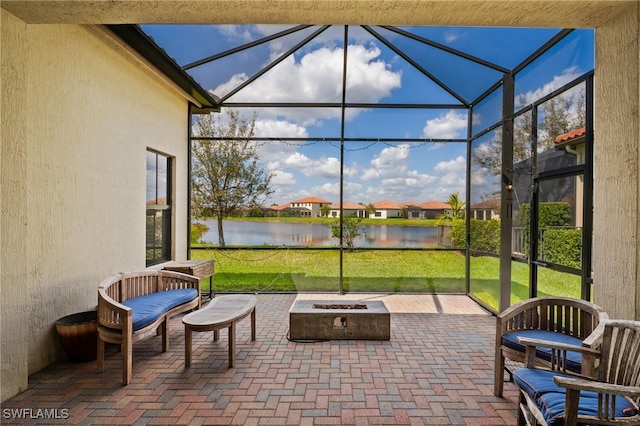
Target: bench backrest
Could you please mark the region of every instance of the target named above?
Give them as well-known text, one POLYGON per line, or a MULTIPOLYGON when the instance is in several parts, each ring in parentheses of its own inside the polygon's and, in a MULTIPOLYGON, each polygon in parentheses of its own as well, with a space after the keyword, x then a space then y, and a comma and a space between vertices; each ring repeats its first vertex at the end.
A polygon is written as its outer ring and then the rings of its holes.
POLYGON ((560 332, 580 339, 584 339, 591 335, 600 322, 608 317, 600 307, 584 300, 558 297, 542 297, 521 302, 513 312, 512 316, 506 315, 501 322, 503 332, 532 329, 560 332))
POLYGON ((162 291, 190 288, 195 288, 199 290, 199 278, 177 272, 160 270, 147 270, 114 274, 101 282, 98 289, 98 320, 101 325, 112 328, 128 328, 131 321, 131 309, 120 304, 125 301, 137 297, 162 291))

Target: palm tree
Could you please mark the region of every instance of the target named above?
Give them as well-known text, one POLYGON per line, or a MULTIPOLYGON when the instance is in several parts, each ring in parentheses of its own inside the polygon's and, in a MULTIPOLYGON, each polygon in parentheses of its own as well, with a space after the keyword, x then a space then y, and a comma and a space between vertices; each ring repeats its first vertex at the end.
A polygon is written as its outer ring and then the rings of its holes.
POLYGON ((449 197, 446 202, 451 208, 451 210, 441 214, 438 217, 438 224, 445 221, 452 221, 464 218, 464 210, 465 202, 461 200, 459 196, 459 192, 456 192, 449 195, 449 197))

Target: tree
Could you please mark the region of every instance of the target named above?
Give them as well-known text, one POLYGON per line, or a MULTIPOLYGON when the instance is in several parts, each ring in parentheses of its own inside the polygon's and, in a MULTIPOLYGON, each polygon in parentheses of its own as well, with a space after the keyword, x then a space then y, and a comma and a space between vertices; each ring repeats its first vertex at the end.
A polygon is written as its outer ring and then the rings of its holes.
POLYGON ((192 191, 194 213, 196 217, 206 217, 214 214, 217 219, 219 246, 224 247, 223 219, 241 207, 256 207, 273 192, 270 187, 271 175, 259 163, 256 142, 249 139, 254 137, 256 114, 250 120, 242 119, 237 111, 231 109, 225 114, 212 114, 201 116, 195 125, 194 134, 199 137, 207 137, 212 139, 194 141, 192 148, 192 191))
POLYGON ((366 204, 365 210, 367 217, 370 217, 375 214, 377 210, 375 206, 371 203, 370 202, 367 206, 366 204))
POLYGON ((330 206, 327 204, 323 204, 321 208, 320 207, 320 212, 321 216, 325 217, 329 217, 328 216, 331 210, 330 206))
POLYGON ((464 210, 465 202, 461 200, 459 196, 459 191, 454 193, 450 194, 448 199, 446 203, 451 207, 451 212, 448 211, 439 215, 438 218, 438 224, 439 224, 445 221, 452 221, 464 218, 464 210))
MULTIPOLYGON (((536 165, 533 160, 533 152, 535 148, 537 153, 550 152, 555 149, 555 138, 560 135, 584 127, 586 120, 585 97, 584 88, 577 87, 550 99, 538 106, 538 124, 534 123, 532 112, 528 111, 514 118, 513 145, 513 179, 514 183, 530 181, 536 170, 536 165), (533 135, 534 125, 537 130, 537 137, 535 147, 533 135)), ((499 127, 493 134, 493 138, 472 151, 472 174, 476 167, 498 177, 502 172, 502 131, 499 127)), ((551 189, 556 200, 560 200, 568 194, 572 189, 569 184, 555 185, 551 189)), ((519 95, 516 100, 516 105, 523 107, 529 102, 524 95, 519 95)), ((499 196, 500 190, 495 189, 484 195, 488 198, 499 196)), ((564 161, 561 157, 553 161, 564 161)), ((525 196, 528 194, 520 194, 520 197, 525 196)))
MULTIPOLYGON (((346 216, 342 218, 342 238, 343 242, 347 247, 350 252, 354 251, 356 242, 362 233, 363 228, 361 222, 362 218, 354 216, 346 216)), ((330 225, 333 238, 340 238, 340 230, 341 228, 340 219, 334 223, 330 225)))

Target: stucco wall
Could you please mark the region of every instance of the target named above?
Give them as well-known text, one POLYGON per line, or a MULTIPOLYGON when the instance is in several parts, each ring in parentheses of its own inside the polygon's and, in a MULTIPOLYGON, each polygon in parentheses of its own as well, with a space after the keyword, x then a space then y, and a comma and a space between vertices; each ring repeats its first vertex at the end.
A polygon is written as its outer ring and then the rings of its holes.
POLYGON ((594 256, 593 260, 595 301, 605 309, 611 317, 640 320, 640 278, 639 274, 640 250, 639 232, 640 218, 639 199, 640 187, 640 124, 639 120, 640 92, 639 7, 637 3, 629 11, 596 30, 595 104, 594 149, 594 256))
POLYGON ((1 116, 0 159, 0 353, 2 396, 3 401, 9 396, 27 388, 28 380, 27 374, 28 358, 26 352, 26 345, 28 333, 27 317, 28 303, 27 277, 28 265, 25 261, 27 250, 26 227, 27 222, 26 209, 27 182, 26 175, 26 123, 21 119, 27 115, 27 106, 23 100, 26 89, 26 57, 25 53, 26 41, 25 33, 26 27, 21 21, 2 10, 1 17, 1 61, 2 65, 0 82, 2 103, 1 116))
POLYGON ((56 361, 61 354, 54 328, 55 320, 67 314, 92 309, 97 304, 97 284, 106 276, 119 271, 145 268, 145 211, 146 151, 148 147, 175 157, 174 228, 174 259, 186 259, 187 101, 94 28, 74 25, 26 25, 2 10, 2 95, 2 153, 2 396, 3 400, 25 388, 27 376, 56 361), (17 79, 4 78, 12 73, 17 79))

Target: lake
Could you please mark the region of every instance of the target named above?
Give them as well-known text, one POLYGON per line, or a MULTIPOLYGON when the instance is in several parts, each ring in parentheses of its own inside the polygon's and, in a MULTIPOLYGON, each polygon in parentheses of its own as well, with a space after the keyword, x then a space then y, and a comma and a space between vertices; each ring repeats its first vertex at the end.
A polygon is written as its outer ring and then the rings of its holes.
MULTIPOLYGON (((338 239, 331 236, 331 230, 327 225, 298 223, 273 222, 235 221, 223 220, 223 226, 226 246, 283 246, 338 246, 338 239)), ((356 242, 356 247, 437 247, 437 227, 385 225, 363 225, 364 233, 356 242)), ((218 244, 217 220, 200 220, 193 223, 202 223, 210 228, 202 237, 203 242, 218 244)))

